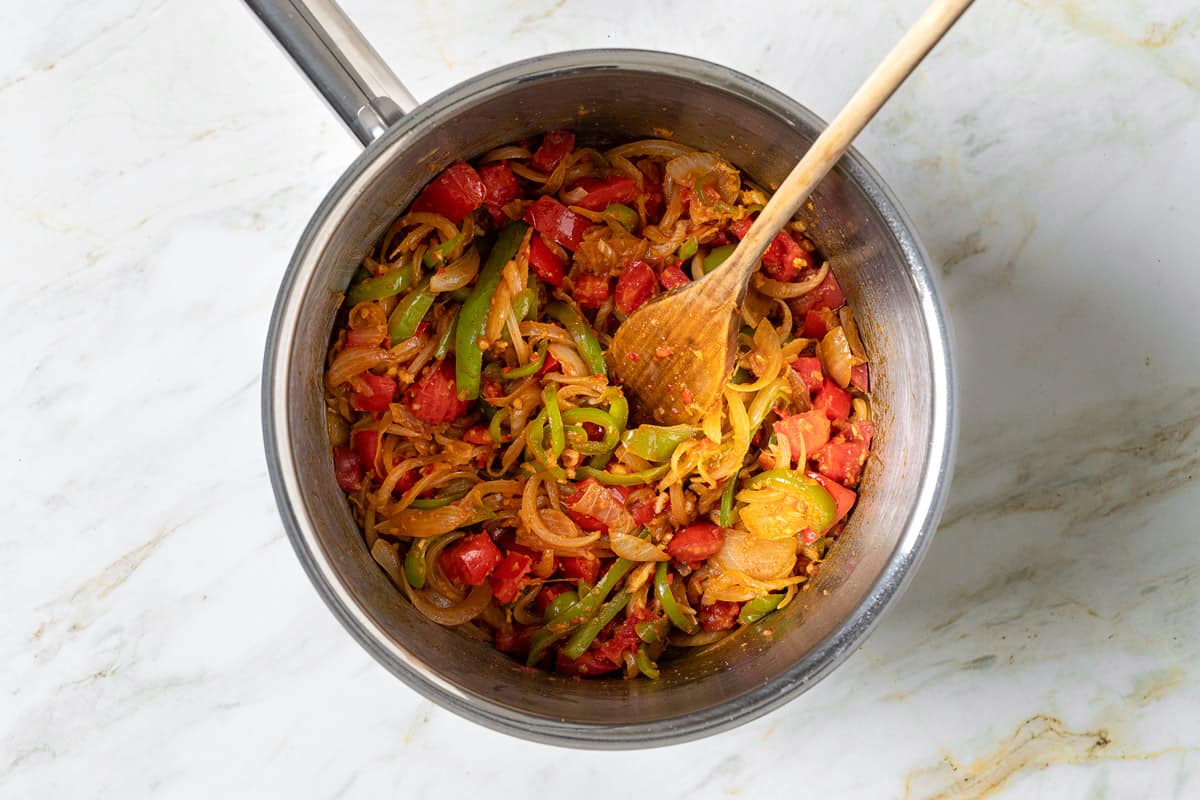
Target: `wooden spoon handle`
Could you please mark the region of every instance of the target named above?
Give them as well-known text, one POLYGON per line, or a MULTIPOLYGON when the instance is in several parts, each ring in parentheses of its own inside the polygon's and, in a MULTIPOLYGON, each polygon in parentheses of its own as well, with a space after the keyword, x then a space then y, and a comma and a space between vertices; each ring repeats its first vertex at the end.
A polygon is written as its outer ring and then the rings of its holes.
POLYGON ((900 85, 971 4, 974 0, 935 0, 893 48, 816 140, 778 188, 757 218, 738 250, 746 255, 725 275, 729 285, 733 287, 733 273, 741 273, 738 280, 744 282, 774 236, 791 218, 817 185, 844 153, 852 141, 900 85))

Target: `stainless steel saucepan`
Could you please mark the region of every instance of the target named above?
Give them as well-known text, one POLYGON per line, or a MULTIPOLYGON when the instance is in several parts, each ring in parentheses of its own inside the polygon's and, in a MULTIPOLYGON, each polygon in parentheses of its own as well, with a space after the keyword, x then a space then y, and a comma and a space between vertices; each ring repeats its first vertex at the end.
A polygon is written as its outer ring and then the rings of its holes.
POLYGON ((409 606, 372 559, 333 476, 321 382, 324 358, 339 297, 368 249, 429 178, 447 164, 550 129, 571 128, 581 140, 604 143, 670 134, 679 141, 722 154, 765 186, 779 182, 822 128, 822 121, 793 100, 750 78, 718 65, 667 53, 630 50, 590 50, 544 55, 485 73, 418 105, 335 4, 326 0, 245 0, 366 148, 329 192, 306 228, 285 274, 270 325, 263 376, 263 421, 268 464, 279 508, 296 552, 320 595, 357 642, 407 685, 456 714, 509 734, 558 745, 613 749, 663 745, 702 737, 749 721, 797 696, 831 671, 857 647, 905 587, 933 535, 948 487, 955 439, 955 387, 946 319, 936 296, 928 258, 898 203, 869 165, 852 151, 821 184, 804 216, 812 240, 829 256, 872 355, 875 405, 880 432, 853 522, 810 588, 785 610, 718 643, 663 666, 661 681, 574 680, 526 669, 491 647, 429 622, 409 606))

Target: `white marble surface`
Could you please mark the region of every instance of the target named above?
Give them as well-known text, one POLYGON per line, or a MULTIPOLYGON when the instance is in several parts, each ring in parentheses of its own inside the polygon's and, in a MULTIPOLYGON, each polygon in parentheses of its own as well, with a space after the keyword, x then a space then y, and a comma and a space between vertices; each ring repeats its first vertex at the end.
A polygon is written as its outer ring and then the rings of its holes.
MULTIPOLYGON (((1200 384, 1197 249, 1200 244, 1200 14, 1189 0, 996 0, 980 2, 864 136, 860 147, 904 201, 941 269, 960 344, 963 410, 960 463, 946 520, 913 587, 859 652, 813 691, 760 721, 712 739, 657 751, 603 755, 528 744, 471 725, 425 702, 382 671, 345 634, 313 593, 282 532, 266 477, 259 432, 259 360, 276 282, 304 223, 357 148, 237 2, 27 0, 8 4, 0 40, 0 373, 0 483, 6 513, 0 541, 0 797, 455 796, 612 798, 636 786, 662 799, 690 797, 981 798, 1200 798, 1200 679, 1197 602, 1200 597, 1200 384)), ((645 46, 719 58, 830 115, 923 2, 765 2, 737 9, 685 2, 345 2, 351 12, 419 98, 518 57, 579 46, 645 46)))

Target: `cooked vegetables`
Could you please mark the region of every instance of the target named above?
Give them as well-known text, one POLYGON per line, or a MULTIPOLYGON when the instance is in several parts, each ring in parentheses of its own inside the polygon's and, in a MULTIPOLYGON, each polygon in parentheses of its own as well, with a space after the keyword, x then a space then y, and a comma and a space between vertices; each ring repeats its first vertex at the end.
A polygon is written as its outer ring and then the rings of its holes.
POLYGON ((746 298, 736 368, 719 405, 695 425, 630 425, 627 397, 608 377, 606 346, 625 317, 658 295, 720 267, 768 197, 721 157, 666 140, 632 142, 603 152, 577 145, 572 133, 553 130, 536 143, 500 147, 473 164, 457 160, 437 176, 379 240, 347 291, 329 351, 325 388, 335 481, 346 494, 374 559, 418 612, 439 624, 457 627, 530 665, 573 676, 659 677, 678 653, 712 644, 788 605, 841 536, 876 434, 869 401, 868 352, 834 277, 807 237, 784 231, 769 245, 746 298))

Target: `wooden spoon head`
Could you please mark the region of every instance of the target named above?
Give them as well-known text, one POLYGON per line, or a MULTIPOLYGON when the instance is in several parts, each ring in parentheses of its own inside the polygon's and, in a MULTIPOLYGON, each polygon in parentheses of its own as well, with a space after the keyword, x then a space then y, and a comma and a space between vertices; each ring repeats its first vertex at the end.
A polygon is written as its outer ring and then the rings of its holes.
POLYGON ((633 313, 618 329, 608 355, 610 367, 624 386, 634 421, 667 424, 694 423, 719 401, 725 385, 733 371, 738 327, 737 298, 723 286, 709 281, 700 281, 656 298, 633 313))

